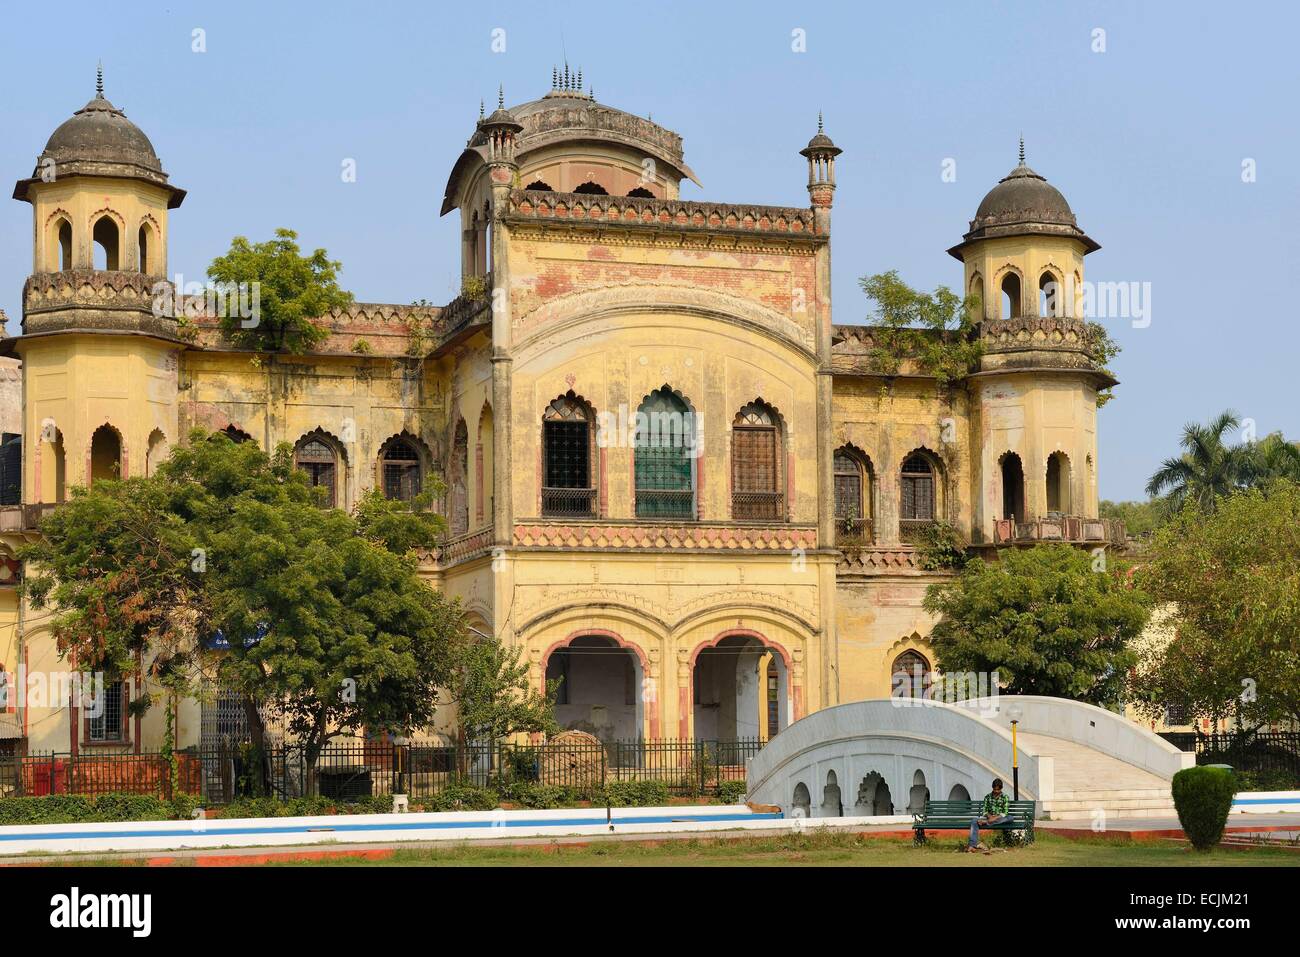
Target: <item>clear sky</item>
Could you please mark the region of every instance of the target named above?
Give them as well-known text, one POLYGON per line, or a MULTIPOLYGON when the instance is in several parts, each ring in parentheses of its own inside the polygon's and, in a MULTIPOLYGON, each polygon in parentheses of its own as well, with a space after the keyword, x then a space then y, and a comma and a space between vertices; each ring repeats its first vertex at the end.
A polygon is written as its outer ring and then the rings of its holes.
MULTIPOLYGON (((101 3, 11 8, 0 38, 0 169, 13 181, 29 175, 49 133, 93 95, 95 63, 103 58, 107 96, 150 136, 170 176, 190 194, 171 219, 170 269, 196 280, 236 233, 263 240, 285 225, 344 263, 343 282, 364 302, 448 301, 456 291, 459 264, 455 217, 437 217, 446 176, 476 121, 480 97, 492 105, 500 82, 512 104, 546 93, 553 63, 581 67, 601 102, 652 118, 684 136, 686 156, 705 188, 686 184, 685 198, 806 206, 804 147, 824 110, 827 131, 841 148, 834 220, 834 317, 840 323, 863 321, 868 310, 856 278, 893 268, 915 286, 961 285, 960 265, 943 251, 959 240, 982 195, 1016 164, 1017 137, 1024 132, 1029 164, 1064 192, 1084 229, 1104 247, 1086 260, 1088 280, 1151 283, 1151 324, 1107 323, 1124 350, 1113 366, 1123 385, 1099 416, 1101 497, 1136 499, 1160 459, 1175 452, 1180 426, 1232 407, 1255 421, 1259 435, 1278 429, 1300 439, 1297 218, 1300 213, 1299 14, 1292 4, 1110 3, 517 3, 341 2, 101 3), (342 182, 346 159, 356 160, 357 182, 342 182), (1242 182, 1245 160, 1254 160, 1255 182, 1242 182), (195 29, 202 29, 207 52, 193 52, 195 29), (496 29, 504 30, 505 52, 492 51, 496 29), (955 159, 956 181, 940 174, 955 159)), ((0 206, 0 303, 17 333, 22 283, 31 266, 31 208, 13 201, 0 206)))

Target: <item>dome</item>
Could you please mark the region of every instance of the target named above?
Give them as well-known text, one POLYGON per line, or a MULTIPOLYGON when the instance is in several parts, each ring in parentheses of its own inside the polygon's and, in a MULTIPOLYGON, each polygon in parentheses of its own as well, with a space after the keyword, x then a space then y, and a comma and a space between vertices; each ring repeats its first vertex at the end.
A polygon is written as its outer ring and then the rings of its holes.
POLYGON ((161 163, 148 137, 116 107, 100 93, 55 130, 47 142, 41 157, 50 157, 60 164, 79 160, 139 166, 160 173, 161 163))
POLYGON ((55 176, 61 178, 77 175, 111 177, 145 180, 166 189, 170 193, 169 208, 178 207, 186 192, 168 184, 168 178, 150 140, 142 130, 126 117, 125 113, 104 97, 101 77, 95 97, 60 125, 49 138, 30 179, 18 181, 13 196, 17 199, 27 199, 28 188, 49 176, 42 176, 52 162, 55 176))
POLYGON ((457 206, 456 192, 460 179, 485 159, 487 137, 482 127, 496 124, 506 113, 520 128, 515 145, 521 164, 528 153, 557 143, 582 142, 626 147, 652 158, 664 168, 699 185, 699 181, 684 160, 681 136, 645 118, 599 103, 589 90, 582 90, 580 73, 576 81, 566 73, 553 72, 551 90, 542 97, 510 107, 501 106, 485 120, 480 121, 448 178, 441 213, 445 214, 457 206))
POLYGON ((1027 235, 1045 235, 1075 238, 1084 244, 1086 253, 1101 248, 1081 230, 1068 202, 1060 191, 1039 174, 1025 164, 1022 143, 1020 163, 983 197, 961 243, 948 251, 956 258, 962 259, 960 251, 969 243, 980 240, 1001 237, 1027 235))

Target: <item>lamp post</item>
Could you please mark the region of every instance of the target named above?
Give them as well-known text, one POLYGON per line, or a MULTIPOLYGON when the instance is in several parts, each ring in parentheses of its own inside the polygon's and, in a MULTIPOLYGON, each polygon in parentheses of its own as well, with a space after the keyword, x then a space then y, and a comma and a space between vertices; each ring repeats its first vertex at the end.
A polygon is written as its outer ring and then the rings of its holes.
POLYGON ((1017 728, 1022 710, 1018 705, 1013 705, 1008 711, 1010 719, 1012 742, 1012 766, 1013 788, 1013 800, 1019 801, 1018 774, 1018 753, 1017 728))

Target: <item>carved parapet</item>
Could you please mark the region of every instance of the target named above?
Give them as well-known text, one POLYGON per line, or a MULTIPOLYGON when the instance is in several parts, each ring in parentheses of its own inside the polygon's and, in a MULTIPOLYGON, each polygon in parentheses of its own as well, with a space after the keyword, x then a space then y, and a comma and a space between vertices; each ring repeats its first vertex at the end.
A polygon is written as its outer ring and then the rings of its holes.
POLYGON ((632 227, 686 230, 729 231, 790 237, 801 236, 819 238, 815 214, 812 209, 686 201, 680 200, 518 190, 511 191, 508 219, 517 222, 539 221, 602 224, 632 227))
POLYGON ((143 275, 137 272, 84 269, 29 275, 23 290, 23 330, 25 334, 66 331, 77 329, 113 331, 140 332, 172 338, 177 337, 177 325, 168 308, 157 308, 160 287, 165 287, 168 295, 163 298, 169 301, 171 287, 164 277, 143 275))
POLYGON ((743 550, 786 551, 815 549, 817 532, 814 526, 786 525, 679 524, 557 523, 516 524, 514 534, 514 544, 523 547, 555 547, 639 550, 646 549, 662 549, 692 551, 709 550, 743 550))

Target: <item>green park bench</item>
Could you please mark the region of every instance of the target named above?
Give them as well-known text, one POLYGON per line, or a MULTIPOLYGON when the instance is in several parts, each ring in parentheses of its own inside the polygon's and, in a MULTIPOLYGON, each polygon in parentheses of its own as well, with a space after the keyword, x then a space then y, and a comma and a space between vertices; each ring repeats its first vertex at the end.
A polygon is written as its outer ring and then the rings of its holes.
MULTIPOLYGON (((943 801, 927 801, 922 812, 913 814, 914 840, 919 844, 925 843, 927 830, 959 830, 968 834, 972 818, 982 817, 983 800, 947 800, 943 801)), ((1030 843, 1034 840, 1034 824, 1035 802, 1031 800, 1009 800, 1008 805, 1009 820, 995 825, 981 825, 981 831, 1023 832, 1025 844, 1030 843)))

